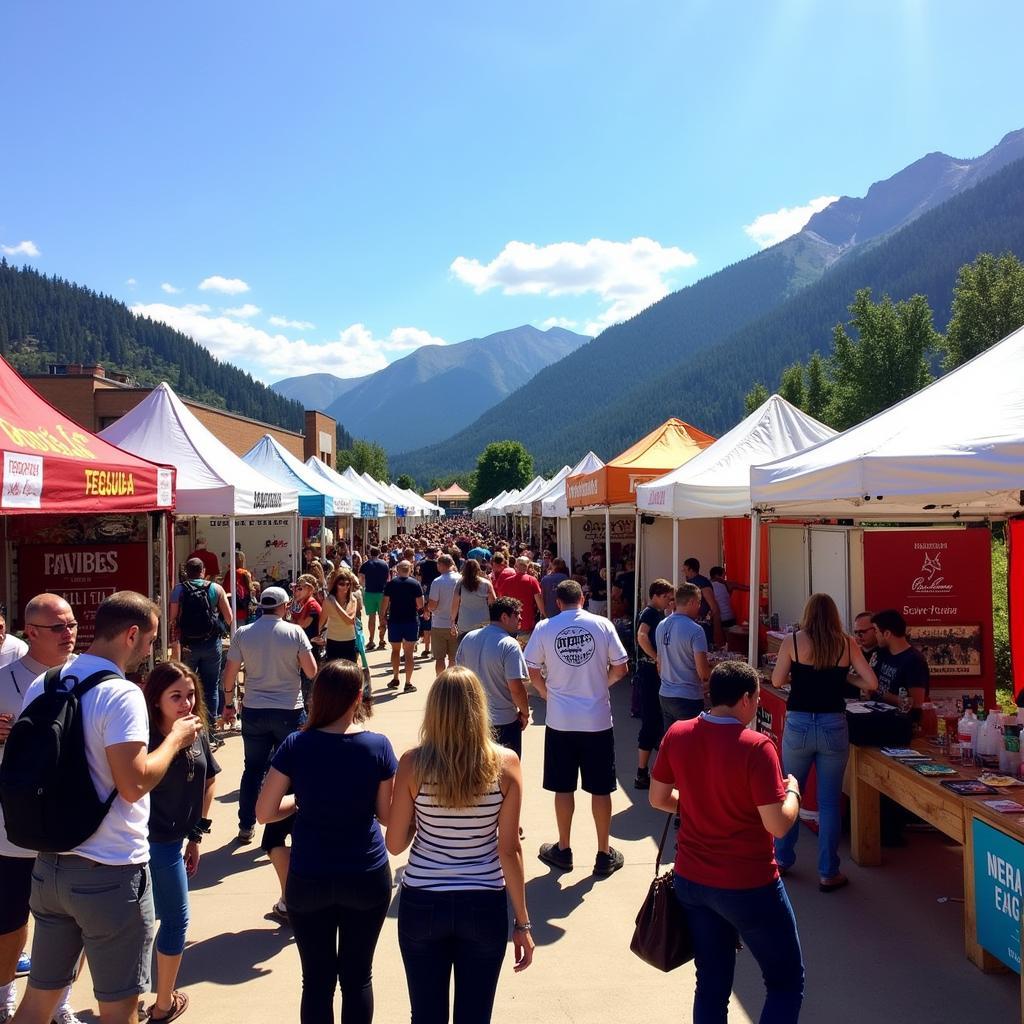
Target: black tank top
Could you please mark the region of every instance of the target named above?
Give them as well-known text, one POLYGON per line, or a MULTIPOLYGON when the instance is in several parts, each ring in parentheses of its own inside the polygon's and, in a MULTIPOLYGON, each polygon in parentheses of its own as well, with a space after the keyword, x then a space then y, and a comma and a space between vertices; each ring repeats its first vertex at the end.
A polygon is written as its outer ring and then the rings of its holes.
MULTIPOLYGON (((849 666, 837 665, 819 669, 799 661, 797 637, 795 632, 793 638, 794 653, 791 668, 791 690, 788 702, 788 711, 793 711, 820 714, 845 713, 844 688, 848 681, 849 666)), ((848 653, 848 639, 843 649, 848 653)))

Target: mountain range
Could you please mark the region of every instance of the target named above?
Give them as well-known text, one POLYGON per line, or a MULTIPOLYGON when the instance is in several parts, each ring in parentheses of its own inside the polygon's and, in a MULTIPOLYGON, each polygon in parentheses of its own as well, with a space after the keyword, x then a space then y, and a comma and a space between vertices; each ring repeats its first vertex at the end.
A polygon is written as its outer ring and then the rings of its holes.
POLYGON ((584 348, 551 365, 463 430, 439 443, 393 457, 392 468, 421 479, 470 468, 486 443, 512 437, 526 444, 540 471, 573 461, 589 448, 608 459, 672 414, 714 434, 725 431, 743 416, 743 396, 756 379, 774 387, 785 367, 817 350, 828 352, 833 325, 844 320, 857 288, 867 287, 898 300, 920 292, 930 300, 939 330, 945 328, 957 270, 983 251, 1024 253, 1024 130, 1011 133, 983 156, 967 160, 933 152, 883 181, 873 184, 863 198, 843 197, 813 217, 799 233, 666 297, 628 321, 608 328, 584 348), (552 420, 551 411, 573 397, 573 416, 552 420))
POLYGON ((343 424, 355 436, 380 443, 392 454, 438 441, 462 429, 529 380, 540 370, 579 349, 592 339, 557 326, 542 331, 530 324, 449 345, 424 346, 368 376, 344 379, 325 373, 289 378, 271 386, 281 396, 301 402, 307 408, 321 409, 343 424))

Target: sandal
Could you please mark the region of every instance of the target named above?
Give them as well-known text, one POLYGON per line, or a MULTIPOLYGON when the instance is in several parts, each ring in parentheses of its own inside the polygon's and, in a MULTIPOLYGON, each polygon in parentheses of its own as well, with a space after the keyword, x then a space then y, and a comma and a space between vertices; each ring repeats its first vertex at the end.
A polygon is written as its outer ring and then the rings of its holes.
POLYGON ((189 998, 185 993, 175 990, 172 994, 172 1003, 170 1009, 164 1014, 160 1016, 156 1003, 152 1004, 147 1010, 149 1022, 170 1022, 179 1018, 187 1009, 189 1005, 189 998))
POLYGON ((267 916, 283 924, 290 924, 290 920, 287 908, 283 900, 279 900, 275 904, 267 916))

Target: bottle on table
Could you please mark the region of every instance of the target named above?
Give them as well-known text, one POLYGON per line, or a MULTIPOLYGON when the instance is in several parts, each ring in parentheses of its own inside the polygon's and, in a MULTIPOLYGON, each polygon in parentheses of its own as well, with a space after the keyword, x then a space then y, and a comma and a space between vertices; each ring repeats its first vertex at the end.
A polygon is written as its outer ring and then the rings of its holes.
POLYGON ((968 707, 958 724, 958 734, 961 756, 961 764, 966 765, 973 765, 975 756, 978 723, 977 718, 973 711, 968 707))

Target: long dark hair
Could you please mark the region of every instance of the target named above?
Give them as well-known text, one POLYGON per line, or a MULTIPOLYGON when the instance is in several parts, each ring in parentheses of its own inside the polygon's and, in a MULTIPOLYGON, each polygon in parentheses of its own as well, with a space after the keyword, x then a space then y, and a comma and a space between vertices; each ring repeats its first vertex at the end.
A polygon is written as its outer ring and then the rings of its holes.
POLYGON ((208 728, 207 710, 205 705, 201 683, 193 670, 180 662, 172 660, 160 663, 151 671, 142 685, 142 689, 149 714, 150 723, 163 731, 169 724, 164 722, 159 706, 161 698, 166 690, 180 679, 187 678, 193 683, 195 696, 193 712, 201 721, 204 729, 208 728))
POLYGON ((307 730, 324 728, 339 720, 358 702, 353 721, 361 721, 370 716, 373 710, 360 700, 363 683, 362 670, 353 662, 343 659, 336 659, 323 663, 313 681, 309 714, 303 729, 307 730))
POLYGON ((463 563, 461 580, 462 586, 471 592, 475 592, 479 589, 480 581, 480 565, 478 559, 468 558, 463 563))

